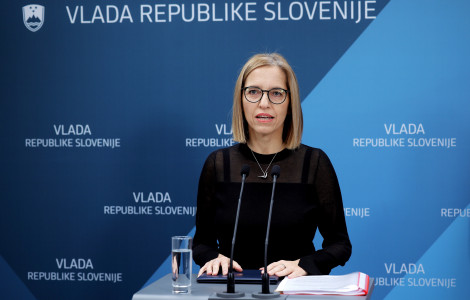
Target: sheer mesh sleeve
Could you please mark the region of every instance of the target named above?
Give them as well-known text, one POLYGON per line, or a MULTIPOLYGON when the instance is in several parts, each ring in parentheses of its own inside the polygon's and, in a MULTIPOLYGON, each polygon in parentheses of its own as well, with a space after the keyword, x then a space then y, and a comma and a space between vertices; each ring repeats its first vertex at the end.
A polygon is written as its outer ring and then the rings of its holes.
POLYGON ((313 182, 318 203, 318 229, 323 238, 322 249, 316 251, 312 254, 301 258, 299 264, 309 275, 329 274, 331 269, 339 265, 344 265, 351 255, 351 245, 347 231, 344 214, 341 194, 336 174, 332 165, 328 157, 323 151, 319 150, 317 157, 312 157, 313 162, 316 166, 313 182))
POLYGON ((216 154, 212 153, 207 159, 202 170, 199 181, 197 198, 196 231, 193 243, 193 257, 196 264, 203 266, 208 261, 217 257, 218 256, 217 247, 217 239, 215 235, 214 224, 215 205, 214 200, 214 193, 216 177, 215 170, 215 160, 216 154))

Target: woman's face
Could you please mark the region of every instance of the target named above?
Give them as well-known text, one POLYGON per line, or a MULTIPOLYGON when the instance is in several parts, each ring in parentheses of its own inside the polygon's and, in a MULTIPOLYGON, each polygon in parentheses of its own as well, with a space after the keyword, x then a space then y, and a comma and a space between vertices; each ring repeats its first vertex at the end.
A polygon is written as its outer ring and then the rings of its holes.
MULTIPOLYGON (((242 92, 242 99, 244 114, 249 127, 249 133, 250 139, 255 139, 258 137, 272 136, 272 138, 282 140, 282 134, 284 122, 288 111, 290 99, 288 94, 285 101, 280 104, 274 104, 269 101, 266 91, 259 102, 253 103, 246 100, 242 92)), ((288 89, 287 84, 286 76, 282 69, 276 66, 263 66, 255 69, 249 74, 245 81, 245 87, 257 87, 263 90, 268 90, 276 88, 288 89)))

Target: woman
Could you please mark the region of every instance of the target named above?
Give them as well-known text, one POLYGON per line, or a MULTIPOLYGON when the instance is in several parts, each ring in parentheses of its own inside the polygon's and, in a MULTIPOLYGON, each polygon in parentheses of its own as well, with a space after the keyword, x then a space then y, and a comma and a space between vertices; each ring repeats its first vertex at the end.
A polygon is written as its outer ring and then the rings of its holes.
POLYGON ((234 138, 239 144, 213 152, 206 160, 200 177, 197 204, 196 227, 193 249, 194 261, 201 266, 199 275, 206 271, 208 275, 227 274, 229 265, 232 237, 241 181, 240 171, 243 165, 248 164, 251 170, 246 180, 242 201, 234 255, 234 269, 238 271, 261 268, 264 261, 264 245, 272 183, 270 172, 273 165, 279 165, 282 170, 276 185, 268 252, 268 274, 292 278, 304 275, 329 274, 332 268, 345 263, 350 258, 351 246, 346 227, 340 190, 334 169, 325 153, 319 149, 309 147, 300 143, 302 134, 303 120, 296 77, 292 69, 282 55, 275 54, 259 54, 251 57, 243 67, 237 80, 234 93, 232 129, 234 138), (316 250, 312 242, 317 228, 323 237, 322 249, 316 250))

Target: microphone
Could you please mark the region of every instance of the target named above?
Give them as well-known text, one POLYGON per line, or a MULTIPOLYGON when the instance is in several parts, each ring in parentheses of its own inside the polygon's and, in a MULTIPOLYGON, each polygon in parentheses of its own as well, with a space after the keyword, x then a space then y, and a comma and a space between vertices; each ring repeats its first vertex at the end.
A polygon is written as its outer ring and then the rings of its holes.
POLYGON ((241 203, 242 195, 245 181, 248 176, 251 168, 247 165, 243 165, 241 171, 242 180, 241 182, 241 186, 236 215, 233 235, 231 249, 230 261, 229 270, 227 277, 227 291, 224 293, 217 293, 218 297, 225 298, 244 297, 244 293, 240 292, 236 293, 235 290, 235 279, 233 269, 233 256, 237 230, 241 203))
POLYGON ((279 297, 279 294, 271 294, 269 284, 270 284, 269 280, 269 276, 267 270, 267 252, 269 239, 269 235, 272 215, 272 210, 274 198, 275 188, 276 183, 277 179, 280 175, 280 165, 274 165, 271 172, 271 176, 273 177, 273 183, 272 192, 269 211, 265 243, 264 262, 264 272, 262 276, 262 290, 261 294, 270 294, 274 297, 279 297))

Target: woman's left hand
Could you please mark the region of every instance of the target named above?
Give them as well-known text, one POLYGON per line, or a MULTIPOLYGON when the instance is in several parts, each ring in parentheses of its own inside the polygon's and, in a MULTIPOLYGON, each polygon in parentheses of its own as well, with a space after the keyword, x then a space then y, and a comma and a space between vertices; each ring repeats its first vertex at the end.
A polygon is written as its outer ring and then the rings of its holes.
MULTIPOLYGON (((302 276, 307 275, 307 272, 305 270, 298 266, 300 259, 293 261, 282 260, 275 262, 272 263, 267 266, 267 270, 269 275, 275 275, 280 277, 287 276, 291 279, 294 278, 302 276)), ((263 273, 264 272, 264 268, 259 268, 261 269, 263 273)))

